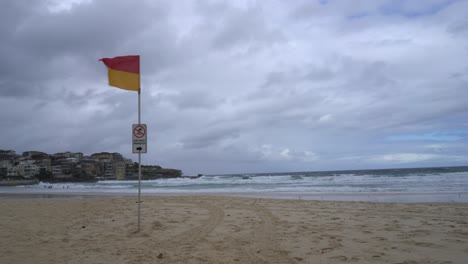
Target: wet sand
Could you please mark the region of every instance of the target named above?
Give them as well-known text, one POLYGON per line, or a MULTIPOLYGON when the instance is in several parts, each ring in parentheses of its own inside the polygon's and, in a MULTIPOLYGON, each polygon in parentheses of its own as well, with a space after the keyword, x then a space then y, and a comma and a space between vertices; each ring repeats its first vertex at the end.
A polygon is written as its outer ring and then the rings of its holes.
MULTIPOLYGON (((145 197, 162 196, 222 196, 252 198, 278 199, 299 200, 339 201, 387 202, 418 202, 423 203, 425 202, 450 203, 454 202, 459 203, 468 203, 468 192, 360 192, 338 193, 318 193, 296 192, 205 192, 190 193, 154 192, 153 193, 145 191, 142 195, 145 197)), ((54 189, 20 188, 0 187, 0 199, 30 198, 47 199, 82 199, 109 198, 136 197, 138 191, 128 192, 117 191, 107 192, 85 191, 81 190, 56 188, 54 189)))
POLYGON ((0 263, 214 263, 391 263, 465 263, 468 258, 468 203, 388 203, 282 200, 206 196, 168 197, 144 197, 142 206, 141 230, 137 233, 137 205, 134 198, 58 199, 0 199, 0 263))

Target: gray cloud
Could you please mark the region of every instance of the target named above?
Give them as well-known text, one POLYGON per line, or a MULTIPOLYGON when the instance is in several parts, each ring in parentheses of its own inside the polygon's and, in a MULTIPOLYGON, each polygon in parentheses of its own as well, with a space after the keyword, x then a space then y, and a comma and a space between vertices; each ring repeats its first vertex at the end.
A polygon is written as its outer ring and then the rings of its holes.
POLYGON ((403 141, 390 141, 391 136, 422 135, 437 132, 466 130, 468 111, 466 104, 468 77, 466 19, 467 1, 333 1, 265 2, 243 1, 190 1, 186 2, 106 0, 100 1, 20 1, 0 2, 0 57, 0 148, 22 151, 34 149, 48 152, 79 151, 89 154, 100 151, 120 152, 131 158, 130 125, 137 122, 137 93, 107 87, 106 69, 97 59, 129 54, 141 54, 142 98, 142 121, 148 125, 149 152, 144 158, 144 162, 179 168, 188 173, 213 173, 340 169, 464 164, 468 155, 466 133, 453 142, 403 141))
POLYGON ((269 29, 263 20, 262 9, 253 7, 245 10, 234 10, 223 19, 220 22, 220 29, 214 39, 213 44, 214 48, 227 48, 241 44, 255 44, 257 43, 270 45, 283 40, 282 33, 277 29, 269 29))
POLYGON ((223 128, 221 129, 211 129, 208 131, 194 131, 193 135, 190 136, 182 140, 182 146, 185 148, 203 148, 208 147, 219 144, 226 140, 233 139, 239 137, 239 131, 234 128, 223 128))

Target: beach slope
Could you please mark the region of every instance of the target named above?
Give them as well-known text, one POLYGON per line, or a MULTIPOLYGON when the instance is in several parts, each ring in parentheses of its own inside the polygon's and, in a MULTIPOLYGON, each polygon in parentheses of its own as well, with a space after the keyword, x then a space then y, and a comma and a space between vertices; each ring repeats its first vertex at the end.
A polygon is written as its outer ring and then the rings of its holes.
POLYGON ((74 200, 64 199, 2 199, 0 205, 0 233, 0 263, 195 263, 323 263, 465 263, 468 258, 468 204, 462 203, 440 204, 422 204, 276 200, 226 197, 145 197, 142 206, 142 230, 136 233, 137 207, 134 198, 117 198, 74 200))

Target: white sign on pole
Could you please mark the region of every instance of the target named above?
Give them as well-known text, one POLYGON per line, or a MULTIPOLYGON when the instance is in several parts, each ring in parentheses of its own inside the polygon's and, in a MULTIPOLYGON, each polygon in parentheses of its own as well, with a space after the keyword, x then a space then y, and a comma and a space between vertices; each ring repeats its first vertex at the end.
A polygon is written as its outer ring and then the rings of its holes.
POLYGON ((147 153, 147 128, 146 124, 133 124, 132 129, 132 134, 133 142, 132 153, 147 153))

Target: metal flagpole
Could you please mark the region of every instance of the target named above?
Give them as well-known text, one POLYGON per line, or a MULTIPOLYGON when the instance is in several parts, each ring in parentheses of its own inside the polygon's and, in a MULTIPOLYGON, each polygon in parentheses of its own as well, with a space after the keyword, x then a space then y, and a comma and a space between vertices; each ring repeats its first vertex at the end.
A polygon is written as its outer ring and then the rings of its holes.
MULTIPOLYGON (((138 171, 138 232, 140 229, 140 217, 141 197, 141 147, 140 145, 138 152, 138 162, 139 166, 138 171)), ((140 89, 138 92, 138 125, 142 124, 141 123, 140 106, 140 96, 141 86, 140 89)))

